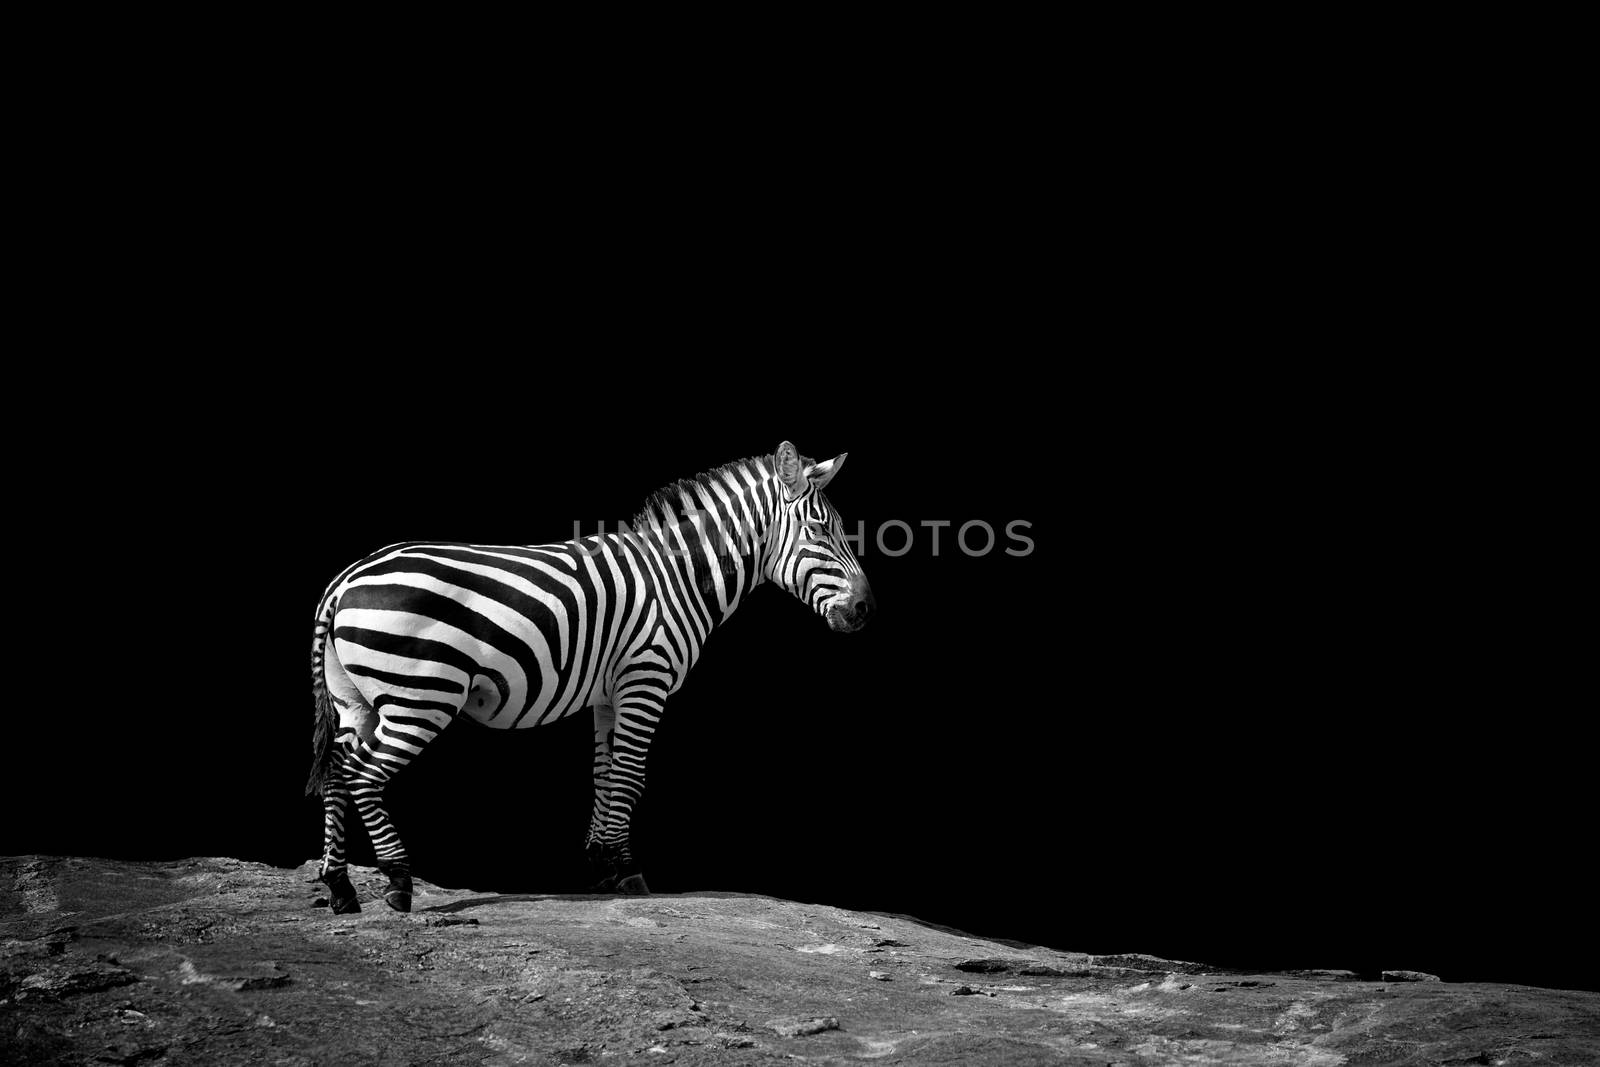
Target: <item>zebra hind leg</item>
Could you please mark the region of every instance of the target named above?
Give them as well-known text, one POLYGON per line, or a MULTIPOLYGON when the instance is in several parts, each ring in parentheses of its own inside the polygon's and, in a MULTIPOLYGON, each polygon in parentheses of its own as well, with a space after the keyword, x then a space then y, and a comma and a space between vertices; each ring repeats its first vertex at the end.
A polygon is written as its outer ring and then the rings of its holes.
POLYGON ((378 870, 390 878, 384 892, 385 903, 395 911, 410 912, 412 888, 409 872, 409 858, 383 803, 383 787, 389 775, 382 767, 374 767, 368 747, 364 744, 356 762, 360 768, 353 776, 352 797, 363 821, 376 854, 378 870))
POLYGON ((323 796, 325 823, 325 850, 317 879, 328 887, 330 909, 335 914, 358 913, 361 909, 355 890, 348 877, 345 855, 345 832, 344 827, 350 796, 346 772, 346 753, 341 751, 334 755, 334 765, 330 768, 323 796))
POLYGON ((403 722, 393 722, 382 712, 373 741, 362 740, 350 761, 351 796, 366 828, 376 855, 378 869, 390 879, 384 891, 384 902, 395 911, 409 912, 412 904, 412 884, 408 854, 384 806, 383 793, 385 784, 399 769, 407 765, 449 721, 448 715, 426 717, 413 710, 403 722))

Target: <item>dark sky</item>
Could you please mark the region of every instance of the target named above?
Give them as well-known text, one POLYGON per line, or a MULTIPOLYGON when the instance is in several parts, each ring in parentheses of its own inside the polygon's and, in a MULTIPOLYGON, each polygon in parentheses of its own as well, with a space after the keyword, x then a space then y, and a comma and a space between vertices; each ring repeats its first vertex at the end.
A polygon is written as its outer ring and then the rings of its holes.
MULTIPOLYGON (((638 386, 646 372, 605 352, 558 359, 590 377, 584 389, 541 376, 539 359, 398 364, 375 357, 223 374, 202 393, 163 394, 169 379, 136 373, 103 393, 98 444, 29 486, 37 556, 15 560, 27 572, 71 575, 41 590, 48 670, 41 694, 14 702, 1 851, 137 856, 226 855, 291 866, 320 853, 320 807, 300 794, 310 761, 310 615, 327 581, 359 555, 396 539, 545 543, 629 517, 663 483, 791 440, 818 459, 850 452, 829 498, 870 533, 862 558, 881 611, 863 633, 838 636, 778 589, 761 589, 713 639, 662 725, 636 827, 637 850, 656 891, 735 890, 904 913, 986 934, 1093 952, 1139 951, 1243 967, 1409 968, 1468 978, 1596 986, 1572 945, 1590 924, 1589 879, 1579 871, 1593 810, 1587 767, 1523 621, 1507 611, 1490 503, 1470 489, 1486 458, 1430 398, 1430 384, 1315 372, 1262 376, 1161 368, 1131 358, 1091 374, 975 341, 1005 335, 971 322, 935 360, 915 346, 877 362, 795 345, 723 347, 716 366, 747 379, 738 391, 698 389, 662 359, 660 388, 638 386), (998 531, 996 551, 974 558, 954 547, 954 529, 973 519, 998 531), (914 527, 911 552, 886 556, 874 534, 889 519, 914 527), (1034 550, 1009 557, 1006 524, 1022 520, 1034 550), (949 520, 936 557, 925 520, 949 520)), ((572 892, 583 888, 590 728, 580 718, 510 735, 458 722, 390 788, 391 810, 424 879, 487 890, 572 892)))

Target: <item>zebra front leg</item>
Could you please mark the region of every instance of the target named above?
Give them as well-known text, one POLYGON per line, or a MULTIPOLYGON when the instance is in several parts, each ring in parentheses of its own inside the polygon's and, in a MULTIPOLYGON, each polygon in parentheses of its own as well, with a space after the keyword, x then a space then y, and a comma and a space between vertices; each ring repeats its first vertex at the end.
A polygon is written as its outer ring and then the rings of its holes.
POLYGON ((593 707, 595 740, 594 744, 593 779, 594 795, 591 820, 586 840, 585 856, 598 881, 589 887, 591 892, 607 892, 615 889, 619 873, 607 857, 603 841, 609 807, 610 791, 609 785, 612 741, 616 718, 615 708, 608 704, 600 704, 593 707))
POLYGON ((330 906, 334 914, 356 913, 361 910, 355 891, 348 877, 345 855, 345 838, 344 823, 350 797, 345 765, 347 753, 339 752, 335 756, 324 787, 325 849, 317 878, 329 888, 330 906))
POLYGON ((631 817, 645 787, 645 764, 661 711, 661 704, 647 695, 619 700, 613 737, 607 787, 608 807, 601 843, 603 855, 616 873, 615 889, 621 893, 647 895, 649 890, 631 851, 631 817))

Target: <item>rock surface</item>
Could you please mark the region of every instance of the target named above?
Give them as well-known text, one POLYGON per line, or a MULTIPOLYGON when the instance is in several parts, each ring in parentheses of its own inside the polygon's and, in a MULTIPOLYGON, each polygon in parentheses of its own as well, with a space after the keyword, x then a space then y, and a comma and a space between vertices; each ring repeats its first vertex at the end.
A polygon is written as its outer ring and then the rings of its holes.
POLYGON ((313 865, 289 871, 225 858, 153 863, 32 857, 0 861, 0 1063, 243 1064, 582 1064, 631 1059, 653 1064, 766 1064, 795 1059, 821 1063, 942 1064, 1600 1064, 1600 994, 1432 981, 1364 982, 1340 971, 1244 976, 1146 956, 1097 957, 983 941, 900 917, 733 894, 640 897, 495 895, 417 884, 413 914, 392 913, 378 899, 386 880, 371 869, 351 869, 365 911, 341 917, 314 906, 313 865))

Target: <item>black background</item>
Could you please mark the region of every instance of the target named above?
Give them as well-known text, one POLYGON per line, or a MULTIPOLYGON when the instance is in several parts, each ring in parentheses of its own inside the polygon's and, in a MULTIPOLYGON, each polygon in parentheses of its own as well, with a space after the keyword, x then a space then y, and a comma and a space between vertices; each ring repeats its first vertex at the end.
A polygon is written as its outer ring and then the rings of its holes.
MULTIPOLYGON (((160 858, 222 854, 290 866, 321 853, 320 805, 301 794, 311 758, 310 618, 327 581, 358 556, 397 539, 543 543, 628 518, 663 483, 791 440, 813 457, 851 454, 828 494, 849 525, 861 521, 880 615, 861 634, 837 635, 781 591, 760 589, 724 628, 667 709, 634 832, 655 891, 735 890, 908 914, 982 934, 1089 952, 1145 952, 1236 967, 1408 968, 1473 979, 1598 988, 1592 968, 1592 748, 1576 726, 1590 713, 1559 681, 1587 651, 1536 600, 1565 589, 1521 448, 1543 409, 1537 384, 1461 354, 1486 341, 1513 352, 1415 251, 1415 211, 1390 228, 1398 137, 1376 183, 1359 157, 1288 142, 1281 123, 1256 167, 1257 129, 1223 130, 1225 110, 1178 114, 1188 88, 1130 125, 1092 93, 1056 137, 949 106, 918 137, 897 114, 826 155, 769 139, 718 170, 675 141, 621 167, 577 153, 534 167, 497 137, 445 150, 460 183, 440 192, 414 166, 342 127, 306 155, 210 142, 194 180, 86 189, 37 264, 53 325, 10 392, 14 640, 5 746, 0 851, 160 858), (955 527, 972 519, 1001 531, 996 552, 971 559, 954 546, 955 527), (889 519, 917 530, 908 555, 885 556, 874 534, 889 519), (1004 555, 1011 520, 1029 522, 1030 556, 1004 555), (923 520, 950 520, 938 557, 923 520)), ((577 892, 590 799, 587 722, 506 734, 457 723, 390 787, 390 807, 423 879, 483 890, 577 892)))
MULTIPOLYGON (((328 408, 289 378, 238 378, 206 408, 158 404, 162 418, 126 417, 107 399, 116 446, 78 460, 78 481, 41 488, 41 515, 54 534, 35 563, 73 575, 42 598, 52 661, 41 696, 14 703, 3 850, 153 858, 220 853, 291 866, 320 853, 320 806, 301 795, 310 755, 309 621, 325 583, 347 562, 395 538, 543 543, 628 518, 658 485, 789 440, 816 458, 851 453, 828 494, 847 522, 869 531, 863 558, 881 613, 861 634, 837 635, 779 590, 760 589, 718 633, 669 710, 654 750, 635 840, 655 891, 736 890, 902 913, 984 934, 1091 952, 1139 951, 1241 967, 1413 968, 1469 979, 1594 986, 1570 951, 1586 920, 1584 767, 1500 591, 1487 506, 1460 483, 1484 458, 1421 409, 1427 389, 1389 379, 1380 403, 1364 382, 1282 378, 1272 403, 1217 371, 1075 371, 1073 361, 963 345, 871 363, 822 351, 745 357, 726 348, 711 364, 746 375, 750 392, 637 385, 649 364, 610 366, 583 392, 541 377, 536 354, 501 362, 505 388, 460 388, 492 373, 467 354, 409 371, 375 358, 347 368, 345 402, 328 408), (977 518, 997 529, 995 551, 972 558, 955 546, 955 528, 977 518), (916 530, 910 553, 884 555, 874 531, 897 518, 916 530), (1006 556, 1010 521, 1027 521, 1032 553, 1006 556), (936 557, 923 520, 950 520, 936 557)), ((589 726, 582 716, 538 730, 502 733, 459 722, 393 784, 391 809, 424 879, 483 890, 578 892, 589 801, 589 726)))

